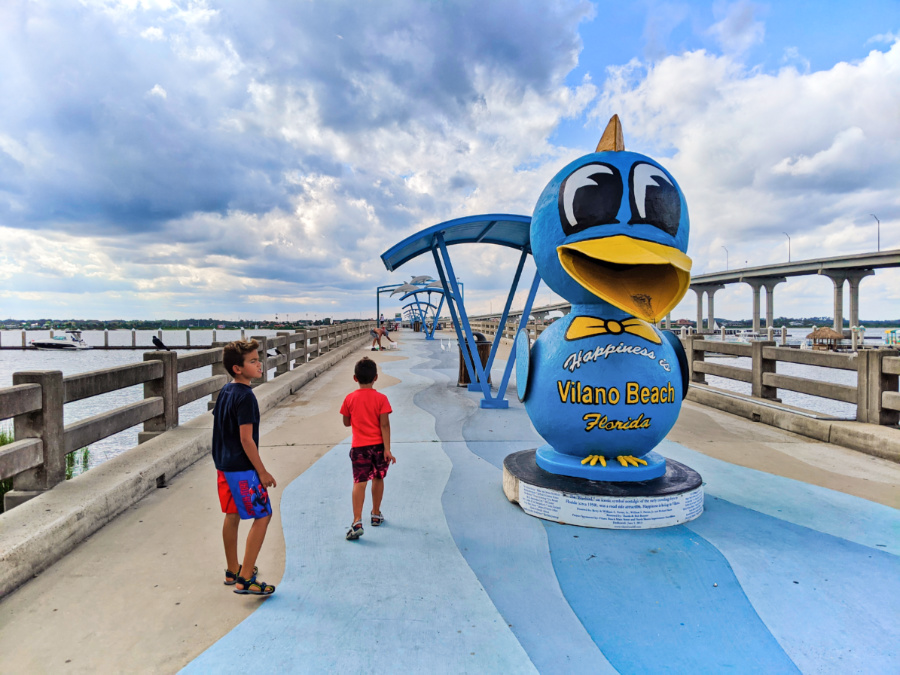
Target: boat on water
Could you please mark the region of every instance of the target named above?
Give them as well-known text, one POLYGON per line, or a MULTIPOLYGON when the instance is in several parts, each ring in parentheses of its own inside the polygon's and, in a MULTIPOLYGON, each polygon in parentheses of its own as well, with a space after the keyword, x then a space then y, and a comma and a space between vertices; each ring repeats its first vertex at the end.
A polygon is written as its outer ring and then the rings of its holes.
POLYGON ((66 330, 64 335, 50 337, 45 339, 31 340, 30 344, 34 348, 40 350, 69 351, 91 349, 91 346, 84 341, 80 330, 66 330))

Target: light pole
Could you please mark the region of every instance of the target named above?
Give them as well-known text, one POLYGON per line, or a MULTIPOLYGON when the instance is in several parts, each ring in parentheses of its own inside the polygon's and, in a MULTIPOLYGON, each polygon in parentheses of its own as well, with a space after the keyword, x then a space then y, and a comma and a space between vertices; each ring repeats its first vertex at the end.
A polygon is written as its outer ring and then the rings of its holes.
POLYGON ((877 237, 878 235, 877 244, 877 251, 881 252, 880 251, 880 221, 876 215, 874 214, 870 214, 874 218, 876 219, 877 225, 877 237))
POLYGON ((788 262, 792 261, 791 260, 790 244, 791 240, 789 235, 785 232, 782 233, 787 237, 788 241, 788 262))
POLYGON ((727 272, 729 267, 728 260, 728 251, 726 247, 722 246, 726 253, 726 270, 727 272))

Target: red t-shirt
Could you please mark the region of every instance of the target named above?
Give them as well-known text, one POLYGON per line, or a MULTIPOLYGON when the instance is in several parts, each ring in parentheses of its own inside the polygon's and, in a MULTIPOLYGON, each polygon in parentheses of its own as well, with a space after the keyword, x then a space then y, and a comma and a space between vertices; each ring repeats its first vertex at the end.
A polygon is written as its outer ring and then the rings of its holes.
POLYGON ((391 413, 392 411, 389 401, 385 395, 373 389, 366 389, 360 388, 347 395, 342 405, 340 414, 349 416, 351 420, 352 436, 352 447, 358 447, 382 444, 383 440, 380 424, 380 415, 384 413, 391 413))

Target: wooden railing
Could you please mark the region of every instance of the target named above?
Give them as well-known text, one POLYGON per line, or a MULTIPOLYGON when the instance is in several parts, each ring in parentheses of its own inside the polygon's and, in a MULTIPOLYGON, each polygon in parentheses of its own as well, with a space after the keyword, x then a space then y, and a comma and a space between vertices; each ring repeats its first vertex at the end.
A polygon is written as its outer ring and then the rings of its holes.
MULTIPOLYGON (((0 480, 12 478, 15 490, 44 491, 65 480, 66 455, 74 451, 137 425, 144 424, 138 439, 140 443, 177 426, 179 407, 210 395, 215 397, 229 379, 222 363, 224 342, 209 349, 187 354, 165 351, 145 352, 143 362, 66 376, 59 371, 34 371, 13 373, 13 386, 0 389, 0 421, 12 418, 14 442, 0 447, 0 480), (64 424, 64 406, 69 403, 134 386, 144 384, 144 399, 68 424, 64 424), (178 386, 178 374, 212 365, 212 376, 182 386, 178 386)), ((252 382, 253 386, 268 381, 270 369, 274 369, 276 378, 299 368, 333 349, 367 334, 375 322, 356 322, 279 334, 275 337, 257 336, 260 356, 266 363, 262 377, 252 382)))

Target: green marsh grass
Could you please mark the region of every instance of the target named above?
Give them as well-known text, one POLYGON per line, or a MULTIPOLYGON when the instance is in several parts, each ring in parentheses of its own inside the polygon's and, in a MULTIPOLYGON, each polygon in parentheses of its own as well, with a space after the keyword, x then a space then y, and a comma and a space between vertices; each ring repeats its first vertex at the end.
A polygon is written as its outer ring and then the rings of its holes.
MULTIPOLYGON (((71 453, 66 456, 66 480, 69 480, 78 475, 88 470, 90 453, 89 447, 84 447, 71 453)), ((13 489, 13 480, 11 479, 0 480, 0 513, 3 513, 3 498, 5 493, 13 489)), ((0 446, 12 443, 14 439, 12 429, 0 427, 0 446)))

